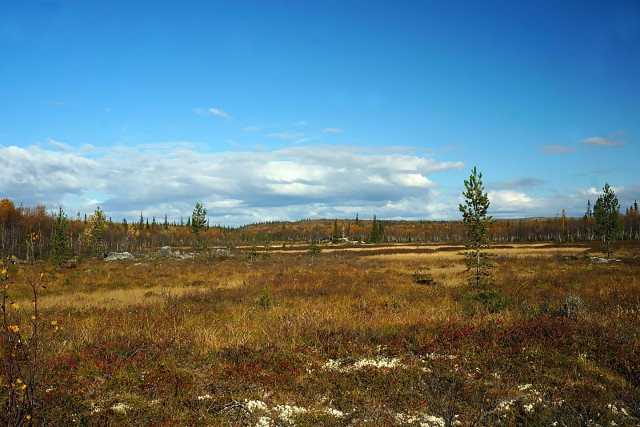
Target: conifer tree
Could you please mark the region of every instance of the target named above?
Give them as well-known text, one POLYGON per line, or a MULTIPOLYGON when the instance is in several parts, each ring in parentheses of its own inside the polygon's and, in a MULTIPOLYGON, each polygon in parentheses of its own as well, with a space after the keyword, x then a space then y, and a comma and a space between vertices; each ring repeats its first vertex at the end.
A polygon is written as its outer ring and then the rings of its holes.
POLYGON ((611 187, 606 182, 602 193, 598 198, 594 206, 593 213, 596 222, 595 227, 596 235, 605 241, 605 245, 602 251, 609 258, 614 251, 611 244, 618 234, 620 230, 620 207, 617 196, 611 187))
POLYGON ((207 212, 205 207, 199 203, 196 203, 195 207, 192 214, 191 221, 191 226, 193 233, 197 236, 199 236, 201 232, 205 229, 206 225, 206 216, 207 212))
POLYGON ((379 234, 378 221, 376 215, 374 214, 372 222, 372 230, 370 235, 370 239, 369 239, 371 243, 378 243, 379 241, 379 234))
POLYGON ((468 257, 467 264, 467 271, 474 271, 472 282, 478 287, 486 285, 489 278, 489 274, 488 269, 490 265, 487 258, 491 255, 482 250, 489 248, 487 233, 489 227, 492 221, 492 217, 488 215, 488 210, 490 203, 487 193, 484 192, 484 187, 482 181, 482 173, 478 174, 475 165, 469 179, 464 181, 465 191, 462 193, 465 198, 465 203, 459 205, 459 209, 463 216, 463 221, 467 229, 468 240, 465 248, 469 250, 463 254, 468 257))
POLYGON ((337 243, 338 242, 340 237, 339 234, 339 230, 337 220, 334 220, 332 237, 332 241, 333 243, 337 243))
POLYGON ((69 243, 68 232, 69 219, 60 206, 58 214, 55 216, 54 227, 54 233, 52 243, 51 258, 54 265, 61 266, 67 259, 69 251, 68 244, 69 243))
POLYGON ((207 223, 206 215, 207 213, 206 209, 201 203, 196 203, 195 207, 193 211, 190 224, 192 231, 196 238, 196 249, 199 250, 204 249, 204 245, 202 241, 201 232, 206 229, 207 223))

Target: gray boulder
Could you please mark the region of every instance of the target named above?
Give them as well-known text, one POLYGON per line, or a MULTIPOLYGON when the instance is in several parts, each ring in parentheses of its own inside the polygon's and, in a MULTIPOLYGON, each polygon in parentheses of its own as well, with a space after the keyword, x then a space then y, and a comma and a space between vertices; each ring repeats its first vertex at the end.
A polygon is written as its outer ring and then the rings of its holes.
POLYGON ((170 246, 163 246, 163 247, 159 249, 156 253, 157 256, 171 256, 173 253, 170 246))
POLYGON ((227 258, 232 256, 232 255, 230 251, 225 249, 216 249, 215 253, 214 251, 214 256, 218 258, 227 258))
POLYGON ((128 252, 109 252, 105 254, 104 259, 106 261, 112 261, 124 259, 134 259, 133 255, 132 255, 128 252))

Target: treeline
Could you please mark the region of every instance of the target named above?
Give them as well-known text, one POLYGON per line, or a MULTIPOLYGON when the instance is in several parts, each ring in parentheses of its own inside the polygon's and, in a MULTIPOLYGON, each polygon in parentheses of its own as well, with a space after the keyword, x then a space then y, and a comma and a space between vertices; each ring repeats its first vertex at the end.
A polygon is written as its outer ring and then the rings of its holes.
MULTIPOLYGON (((70 218, 61 210, 53 214, 41 205, 34 207, 17 206, 10 199, 2 199, 0 203, 0 254, 3 258, 11 254, 25 260, 34 257, 44 259, 53 255, 72 256, 99 256, 101 251, 138 252, 163 246, 190 248, 200 245, 223 247, 246 245, 258 246, 276 244, 338 242, 390 243, 463 242, 468 238, 462 221, 414 221, 371 219, 319 219, 295 221, 275 221, 251 224, 239 227, 211 226, 208 221, 200 224, 201 230, 194 234, 191 217, 180 223, 159 222, 142 217, 134 223, 112 221, 99 208, 92 214, 70 218)), ((495 220, 489 230, 488 237, 491 242, 558 242, 596 240, 595 219, 589 205, 583 217, 556 217, 495 220)), ((619 216, 621 227, 618 239, 640 239, 640 216, 636 202, 619 216)))

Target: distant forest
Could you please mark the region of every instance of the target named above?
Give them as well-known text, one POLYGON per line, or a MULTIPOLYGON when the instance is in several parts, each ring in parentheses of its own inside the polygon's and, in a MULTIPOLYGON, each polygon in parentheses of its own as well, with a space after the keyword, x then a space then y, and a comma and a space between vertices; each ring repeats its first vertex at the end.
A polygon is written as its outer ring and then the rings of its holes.
MULTIPOLYGON (((441 242, 462 243, 468 238, 462 221, 420 221, 353 218, 263 222, 236 227, 212 225, 207 221, 201 233, 194 235, 190 217, 181 223, 169 222, 165 218, 161 219, 141 217, 134 223, 113 220, 98 209, 91 215, 68 217, 60 211, 53 215, 45 206, 26 207, 22 205, 16 206, 13 201, 6 198, 0 201, 0 255, 4 258, 11 255, 21 258, 46 258, 50 255, 55 239, 57 220, 62 213, 64 221, 63 240, 66 252, 73 256, 88 256, 95 252, 91 233, 95 226, 93 222, 96 213, 104 217, 104 223, 100 225, 104 251, 129 252, 139 252, 163 246, 182 248, 192 247, 202 240, 210 247, 260 246, 297 244, 346 243, 351 242, 374 243, 426 243, 441 242)), ((493 222, 488 234, 491 242, 559 242, 596 240, 595 221, 589 202, 584 217, 572 217, 563 216, 548 218, 498 219, 493 222)), ((621 229, 618 240, 640 239, 640 217, 637 202, 620 215, 621 229)))

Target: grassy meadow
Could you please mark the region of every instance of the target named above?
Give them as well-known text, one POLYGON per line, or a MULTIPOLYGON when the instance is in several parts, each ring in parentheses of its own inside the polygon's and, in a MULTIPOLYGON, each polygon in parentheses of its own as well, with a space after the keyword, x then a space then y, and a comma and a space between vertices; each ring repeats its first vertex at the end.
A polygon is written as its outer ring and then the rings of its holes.
POLYGON ((599 254, 600 243, 495 245, 493 284, 483 291, 467 286, 461 245, 399 245, 327 246, 319 254, 304 246, 271 247, 266 250, 238 247, 227 257, 200 256, 190 259, 137 254, 135 260, 104 261, 85 260, 70 268, 55 269, 49 264, 16 264, 10 267, 12 300, 25 320, 29 311, 28 278, 45 271, 39 302, 41 333, 35 421, 41 425, 69 425, 398 426, 588 426, 640 425, 640 244, 617 243, 616 261, 594 264, 584 253, 599 254))

